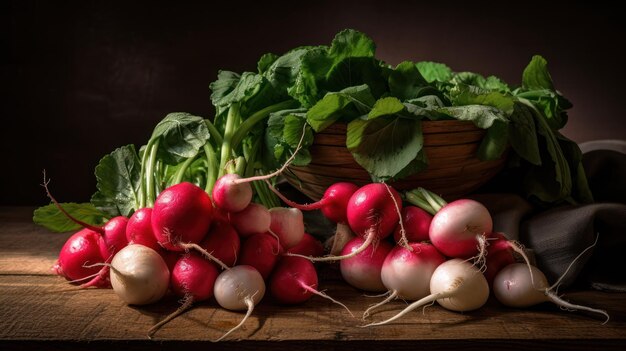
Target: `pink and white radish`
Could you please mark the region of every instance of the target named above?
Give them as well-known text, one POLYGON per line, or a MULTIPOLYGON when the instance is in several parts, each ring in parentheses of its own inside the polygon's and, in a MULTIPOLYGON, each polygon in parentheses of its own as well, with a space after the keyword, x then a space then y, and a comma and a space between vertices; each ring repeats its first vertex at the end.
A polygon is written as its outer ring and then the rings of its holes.
POLYGON ((294 257, 284 256, 279 262, 273 271, 269 281, 269 288, 272 296, 278 302, 284 304, 299 304, 303 303, 315 295, 325 298, 343 307, 352 315, 352 312, 344 304, 317 290, 318 284, 318 277, 317 272, 312 262, 307 259, 300 257, 294 257))
POLYGON ((275 234, 278 239, 280 244, 283 248, 288 249, 298 244, 304 235, 304 221, 302 212, 298 209, 294 208, 276 207, 269 210, 271 216, 270 233, 275 234))
POLYGON ((374 292, 381 292, 387 290, 381 279, 381 272, 383 264, 389 252, 392 250, 393 246, 386 241, 379 241, 377 244, 369 246, 354 255, 350 255, 362 247, 365 239, 361 237, 355 237, 345 245, 340 256, 349 257, 340 261, 340 271, 343 278, 350 285, 358 289, 374 292))
POLYGON ((439 265, 434 271, 430 280, 430 295, 423 298, 412 303, 402 311, 394 316, 384 321, 372 323, 365 326, 371 326, 387 324, 400 318, 411 311, 417 308, 436 301, 443 307, 449 310, 460 312, 476 310, 484 305, 488 299, 489 295, 489 287, 484 275, 471 262, 456 258, 447 261, 439 265))
POLYGON ((288 199, 272 186, 270 188, 279 198, 289 206, 304 211, 317 210, 319 209, 326 218, 336 223, 347 223, 347 207, 350 197, 358 190, 358 186, 349 182, 337 182, 328 187, 319 201, 309 204, 298 204, 288 199))
POLYGON ((110 265, 111 270, 110 277, 113 290, 123 301, 130 305, 144 305, 153 303, 161 299, 166 293, 168 289, 170 278, 170 272, 165 262, 159 253, 149 247, 139 244, 130 244, 118 252, 113 258, 110 265))
POLYGON ((263 205, 252 202, 242 211, 231 213, 229 214, 230 222, 237 232, 243 239, 255 234, 265 233, 269 231, 272 219, 269 210, 263 205))
POLYGON ((225 270, 218 276, 214 286, 214 296, 219 305, 225 309, 238 311, 242 310, 246 310, 246 314, 239 324, 231 329, 215 341, 221 340, 242 326, 252 313, 255 306, 261 301, 264 296, 266 288, 264 280, 260 273, 253 267, 246 265, 238 265, 229 269, 225 270))
POLYGON ((517 262, 516 254, 523 258, 527 265, 530 266, 530 261, 525 252, 521 244, 515 241, 509 240, 503 233, 495 232, 489 234, 487 238, 488 242, 486 260, 486 267, 484 274, 490 286, 492 285, 495 275, 503 268, 510 264, 517 262))
POLYGON ((558 283, 550 287, 545 276, 538 268, 521 263, 513 263, 501 269, 494 278, 493 285, 494 296, 503 304, 510 307, 523 308, 533 306, 545 302, 551 302, 567 310, 582 310, 601 314, 606 317, 605 323, 609 321, 609 316, 606 311, 579 305, 568 302, 560 298, 556 293, 555 288, 558 283))
POLYGON ((388 290, 389 296, 384 300, 379 303, 372 306, 364 312, 363 318, 367 317, 374 309, 397 298, 405 300, 417 300, 429 295, 431 277, 438 266, 445 262, 445 257, 439 253, 437 249, 429 243, 409 243, 411 250, 401 246, 396 246, 388 253, 382 266, 381 275, 382 282, 388 290))

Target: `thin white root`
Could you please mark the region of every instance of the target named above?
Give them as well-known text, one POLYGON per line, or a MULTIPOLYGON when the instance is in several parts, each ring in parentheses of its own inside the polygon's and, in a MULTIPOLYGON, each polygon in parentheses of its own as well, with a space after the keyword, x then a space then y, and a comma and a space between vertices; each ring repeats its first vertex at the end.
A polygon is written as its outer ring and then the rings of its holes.
POLYGON ((214 342, 218 342, 222 340, 230 334, 241 327, 249 317, 252 313, 255 305, 252 296, 247 296, 243 299, 247 307, 247 311, 245 315, 238 325, 237 325, 231 329, 223 335, 214 341, 214 342))
POLYGON ((184 298, 183 303, 178 309, 169 315, 164 319, 158 323, 153 326, 148 332, 148 339, 152 339, 154 335, 161 327, 175 318, 187 310, 192 306, 193 302, 193 298, 189 295, 184 298))
POLYGON ((482 274, 485 272, 487 268, 486 262, 487 250, 488 244, 489 246, 488 240, 485 233, 475 235, 478 243, 477 247, 478 249, 478 254, 470 259, 474 261, 474 264, 482 274))
POLYGON ((203 248, 197 244, 193 243, 179 243, 178 246, 179 246, 187 251, 191 249, 193 249, 199 252, 204 256, 210 260, 216 263, 220 266, 225 270, 227 270, 231 268, 203 248))
POLYGON ((397 298, 398 295, 397 290, 395 290, 389 294, 389 296, 380 302, 373 305, 366 309, 363 314, 362 319, 366 319, 374 309, 384 305, 397 298))
POLYGON ((529 270, 530 277, 532 286, 536 289, 537 289, 535 285, 534 279, 533 272, 530 261, 524 250, 522 245, 519 242, 515 241, 509 241, 509 244, 512 249, 523 258, 529 270))
POLYGON ((277 241, 277 245, 276 252, 273 251, 272 254, 277 255, 280 253, 280 240, 279 236, 270 229, 268 229, 268 233, 274 237, 277 241))
POLYGON ((300 286, 307 291, 319 296, 327 299, 334 303, 339 305, 348 311, 348 312, 353 318, 355 317, 351 310, 344 304, 339 301, 334 299, 326 294, 311 287, 303 283, 300 283, 300 286))
POLYGON ((351 258, 356 256, 362 252, 373 243, 376 237, 375 230, 377 229, 371 228, 366 234, 366 239, 360 247, 348 254, 344 255, 330 255, 322 257, 313 257, 290 253, 286 253, 287 256, 293 256, 305 258, 313 262, 321 262, 336 261, 351 258))
POLYGON ((548 290, 552 291, 553 290, 558 291, 558 287, 563 279, 568 274, 569 270, 573 267, 574 263, 578 260, 588 251, 594 247, 597 243, 599 238, 599 234, 598 234, 594 243, 585 249, 578 255, 574 258, 565 271, 559 278, 548 290))
POLYGON ((601 324, 606 324, 610 318, 609 314, 605 311, 600 309, 596 309, 589 307, 584 306, 571 303, 562 299, 553 292, 549 290, 546 290, 545 293, 549 300, 554 303, 560 306, 561 308, 569 310, 581 310, 596 313, 603 315, 607 319, 601 324))
MULTIPOLYGON (((402 317, 417 308, 435 301, 442 298, 447 298, 453 294, 449 291, 448 292, 444 292, 436 294, 432 294, 414 302, 409 305, 403 310, 394 316, 386 320, 379 322, 374 322, 360 327, 366 327, 382 325, 392 322, 402 317)), ((456 291, 456 289, 453 290, 456 291)))
POLYGON ((399 221, 401 238, 398 243, 399 246, 403 247, 412 253, 413 249, 413 248, 409 245, 407 236, 406 235, 406 231, 403 223, 402 214, 399 206, 397 201, 393 195, 390 188, 387 184, 383 182, 382 184, 385 185, 386 189, 390 196, 394 204, 397 213, 399 217, 399 221))

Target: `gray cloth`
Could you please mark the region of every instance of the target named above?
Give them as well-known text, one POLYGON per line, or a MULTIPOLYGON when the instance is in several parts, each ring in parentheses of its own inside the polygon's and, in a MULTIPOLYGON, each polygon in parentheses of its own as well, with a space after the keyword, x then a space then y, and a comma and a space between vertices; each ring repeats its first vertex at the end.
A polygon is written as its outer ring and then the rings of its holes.
POLYGON ((576 284, 584 284, 599 290, 626 291, 626 220, 626 154, 613 150, 595 149, 583 154, 583 162, 594 198, 596 203, 587 205, 567 205, 544 211, 533 209, 529 202, 514 194, 480 194, 472 197, 482 202, 488 207, 494 218, 494 231, 504 232, 510 239, 518 240, 531 250, 537 265, 546 275, 551 284, 564 274, 570 264, 572 265, 567 275, 563 278, 561 286, 566 287, 576 284), (578 255, 595 242, 597 237, 598 243, 584 255, 575 260, 578 255))

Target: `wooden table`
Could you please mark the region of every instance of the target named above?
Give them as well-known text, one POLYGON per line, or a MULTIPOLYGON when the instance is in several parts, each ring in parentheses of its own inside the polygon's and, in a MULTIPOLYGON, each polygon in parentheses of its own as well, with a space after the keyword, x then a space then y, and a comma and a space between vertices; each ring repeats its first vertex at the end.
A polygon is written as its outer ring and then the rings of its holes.
MULTIPOLYGON (((480 310, 464 314, 451 312, 435 306, 411 313, 400 321, 385 326, 361 328, 364 323, 360 318, 352 318, 346 311, 323 299, 314 297, 302 306, 282 307, 263 300, 242 328, 220 343, 210 342, 238 323, 243 314, 220 309, 215 302, 201 303, 163 327, 151 341, 146 336, 147 330, 177 308, 178 302, 172 297, 148 307, 128 307, 109 289, 77 289, 49 271, 60 249, 69 234, 52 233, 31 223, 32 208, 14 208, 0 207, 0 350, 19 349, 73 349, 110 350, 119 349, 238 350, 289 349, 293 350, 350 349, 471 349, 482 350, 488 347, 535 350, 554 349, 579 349, 626 350, 626 294, 591 291, 567 291, 566 298, 571 301, 607 310, 612 319, 604 326, 600 317, 586 313, 565 311, 548 304, 525 310, 506 308, 491 300, 480 310)), ((366 296, 342 282, 335 265, 320 266, 321 287, 330 295, 346 304, 359 317, 366 307, 380 299, 366 296)), ((401 300, 388 305, 370 318, 378 320, 389 317, 405 305, 401 300)))

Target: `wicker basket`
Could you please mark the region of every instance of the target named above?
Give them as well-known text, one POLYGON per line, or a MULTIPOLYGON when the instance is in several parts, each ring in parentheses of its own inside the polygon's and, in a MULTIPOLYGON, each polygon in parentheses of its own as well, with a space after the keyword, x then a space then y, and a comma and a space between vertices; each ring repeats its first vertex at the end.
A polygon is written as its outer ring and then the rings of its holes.
MULTIPOLYGON (((491 161, 481 161, 475 156, 485 131, 476 127, 470 122, 451 120, 444 121, 423 121, 424 148, 429 164, 428 168, 414 175, 388 184, 399 190, 404 190, 422 187, 439 194, 448 201, 465 195, 477 189, 488 181, 505 166, 506 153, 499 159, 491 161)), ((319 200, 328 186, 338 181, 349 181, 361 186, 372 181, 369 175, 354 159, 345 146, 346 138, 346 124, 335 123, 316 135, 311 149, 312 161, 309 165, 301 167, 291 166, 284 174, 290 184, 312 199, 319 200)))

